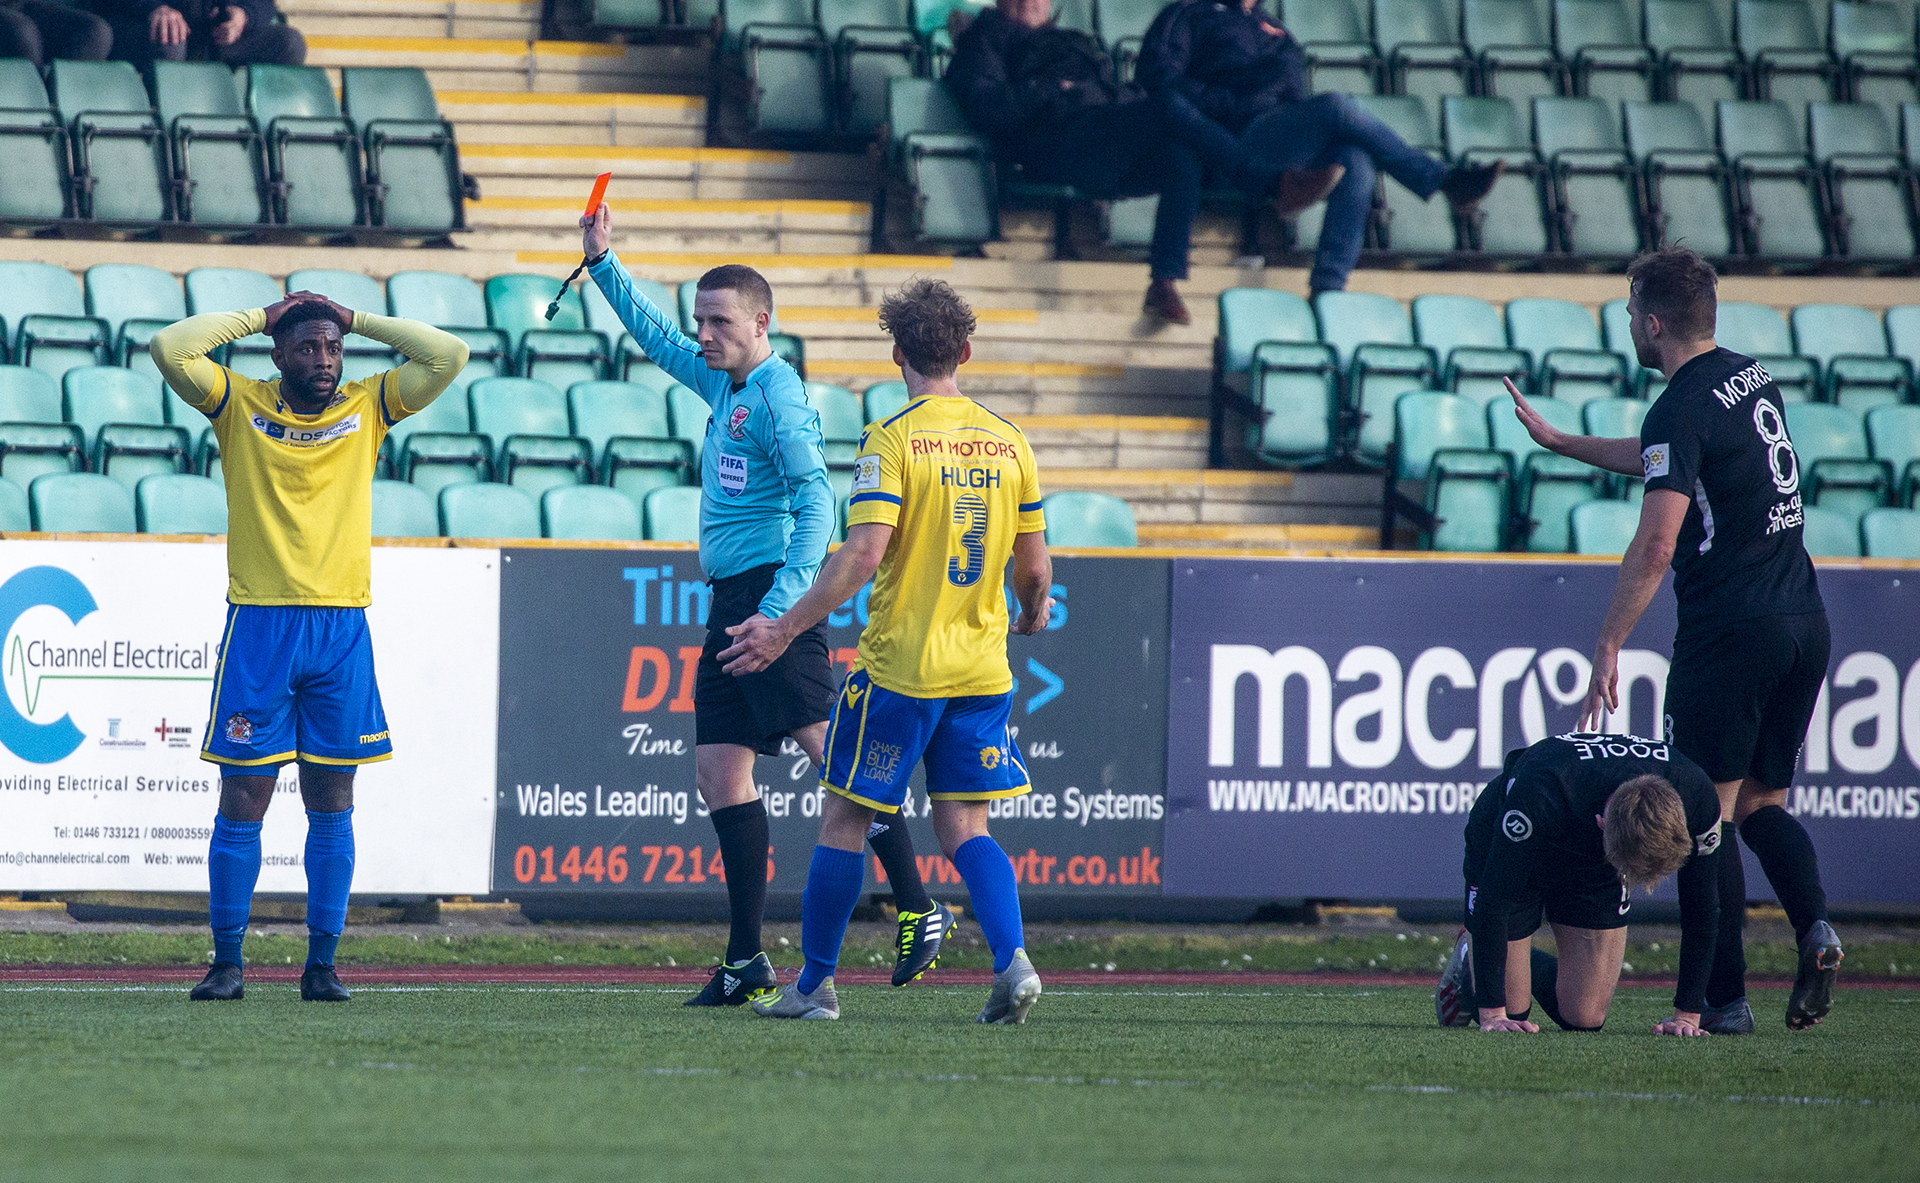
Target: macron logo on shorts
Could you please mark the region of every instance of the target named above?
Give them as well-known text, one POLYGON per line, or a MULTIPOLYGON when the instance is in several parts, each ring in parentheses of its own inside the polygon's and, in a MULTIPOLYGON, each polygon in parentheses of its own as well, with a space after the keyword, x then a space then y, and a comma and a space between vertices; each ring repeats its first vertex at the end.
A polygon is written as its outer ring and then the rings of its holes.
POLYGON ((1642 455, 1644 479, 1649 480, 1668 475, 1670 471, 1669 445, 1665 444, 1655 444, 1644 449, 1642 455))

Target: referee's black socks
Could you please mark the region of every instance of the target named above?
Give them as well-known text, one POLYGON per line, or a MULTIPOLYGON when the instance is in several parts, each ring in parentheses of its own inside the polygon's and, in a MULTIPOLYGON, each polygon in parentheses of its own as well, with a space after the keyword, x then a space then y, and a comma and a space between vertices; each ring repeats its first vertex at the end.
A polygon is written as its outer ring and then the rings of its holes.
POLYGON ((1740 824, 1740 835, 1756 856, 1793 928, 1797 942, 1803 939, 1814 923, 1828 919, 1827 902, 1820 880, 1816 852, 1803 826, 1782 807, 1766 806, 1755 811, 1740 824))
POLYGON ((762 926, 767 886, 767 862, 770 845, 770 832, 764 803, 759 799, 715 810, 711 814, 725 870, 731 917, 730 935, 725 959, 728 964, 741 964, 762 951, 762 926))
POLYGON ((901 912, 924 913, 932 910, 933 903, 924 886, 908 831, 897 814, 887 818, 877 818, 869 830, 868 843, 884 869, 893 894, 896 909, 901 912))

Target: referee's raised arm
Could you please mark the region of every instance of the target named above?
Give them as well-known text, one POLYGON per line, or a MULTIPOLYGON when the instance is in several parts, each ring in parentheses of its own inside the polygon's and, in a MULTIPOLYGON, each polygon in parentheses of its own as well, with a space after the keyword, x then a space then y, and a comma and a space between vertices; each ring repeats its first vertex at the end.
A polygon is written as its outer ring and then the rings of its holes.
POLYGON ((584 256, 588 262, 588 273, 647 357, 676 380, 699 393, 710 404, 727 389, 728 374, 710 367, 700 344, 685 335, 672 318, 633 286, 631 275, 610 248, 611 222, 610 208, 603 202, 592 217, 581 217, 584 256))

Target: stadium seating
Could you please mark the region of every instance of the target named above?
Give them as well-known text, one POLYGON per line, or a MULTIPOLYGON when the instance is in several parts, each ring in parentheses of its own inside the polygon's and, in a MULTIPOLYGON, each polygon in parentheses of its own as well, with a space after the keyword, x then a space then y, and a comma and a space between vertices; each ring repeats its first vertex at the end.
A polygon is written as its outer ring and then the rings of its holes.
POLYGON ((33 528, 26 490, 11 481, 0 478, 0 532, 30 532, 33 528))
POLYGON ((1533 100, 1536 143, 1548 169, 1562 250, 1591 259, 1629 258, 1643 248, 1638 182, 1620 132, 1617 106, 1599 99, 1539 97, 1533 100))
MULTIPOLYGON (((1686 102, 1628 102, 1623 109, 1628 150, 1642 171, 1651 238, 1661 246, 1684 242, 1709 257, 1727 257, 1737 248, 1726 164, 1715 148, 1698 108, 1686 102)), ((1649 14, 1658 4, 1694 3, 1698 0, 1648 0, 1649 14)))
POLYGON ((1904 401, 1914 373, 1907 359, 1890 356, 1884 326, 1880 318, 1868 310, 1851 305, 1809 304, 1796 307, 1791 316, 1797 353, 1818 361, 1825 378, 1824 399, 1862 413, 1874 406, 1904 401))
POLYGON ((1322 292, 1313 304, 1322 340, 1333 348, 1347 381, 1346 414, 1358 424, 1352 454, 1364 463, 1384 464, 1394 437, 1393 405, 1400 394, 1430 388, 1438 377, 1433 350, 1415 343, 1408 309, 1389 297, 1357 292, 1322 292))
POLYGON ((1887 462, 1895 484, 1897 504, 1913 509, 1920 495, 1920 406, 1877 406, 1866 413, 1865 424, 1872 456, 1887 462))
POLYGON ((1619 555, 1624 553, 1638 529, 1639 508, 1623 501, 1593 500, 1574 506, 1570 512, 1570 534, 1574 553, 1586 555, 1619 555))
POLYGON ((697 542, 699 537, 699 508, 701 489, 691 486, 658 487, 646 494, 643 504, 643 531, 646 540, 697 542))
POLYGON ((836 124, 843 133, 870 138, 887 119, 890 83, 894 78, 914 78, 925 72, 926 49, 912 26, 909 0, 827 0, 819 5, 818 18, 821 32, 831 48, 836 124))
POLYGON ((566 397, 556 388, 538 379, 497 377, 472 382, 467 391, 474 433, 487 439, 498 480, 522 488, 536 498, 549 487, 585 483, 592 478, 594 449, 588 440, 572 436, 566 397))
MULTIPOLYGON (((1380 85, 1383 64, 1362 15, 1351 0, 1281 0, 1279 11, 1280 21, 1301 46, 1307 63, 1309 83, 1315 91, 1371 95, 1380 85)), ((1103 3, 1100 10, 1104 13, 1109 5, 1103 3)))
MULTIPOLYGON (((945 88, 936 79, 889 78, 888 84, 889 165, 904 182, 912 197, 910 216, 912 236, 917 242, 966 249, 999 237, 998 203, 993 178, 991 149, 985 140, 975 136, 945 88)), ((875 219, 884 217, 884 205, 876 205, 875 219)))
POLYGON ((1544 170, 1536 155, 1521 110, 1510 100, 1497 97, 1467 97, 1448 95, 1442 101, 1442 136, 1449 158, 1465 163, 1504 162, 1507 169, 1471 216, 1463 220, 1467 247, 1486 254, 1505 256, 1540 256, 1552 251, 1544 170))
POLYGON ((1867 510, 1887 505, 1891 499, 1894 477, 1889 462, 1872 458, 1861 415, 1842 407, 1823 404, 1792 404, 1787 407, 1787 426, 1801 470, 1800 483, 1808 502, 1856 520, 1867 510))
POLYGON ((1843 91, 1848 101, 1878 104, 1884 113, 1889 127, 1898 127, 1900 105, 1920 99, 1920 66, 1915 57, 1915 27, 1911 11, 1899 4, 1850 2, 1832 4, 1829 35, 1839 67, 1843 91))
POLYGON ((108 224, 153 224, 169 219, 173 214, 165 138, 138 71, 126 62, 53 61, 50 71, 53 104, 73 147, 73 184, 77 216, 108 224))
POLYGON ((543 537, 582 540, 614 540, 637 541, 642 538, 640 507, 628 497, 607 488, 590 486, 553 487, 542 494, 540 506, 543 537))
POLYGON ((300 66, 253 65, 247 67, 247 107, 263 133, 276 222, 292 226, 341 231, 367 223, 366 198, 359 140, 350 124, 342 117, 332 84, 323 69, 300 66))
POLYGON ((816 20, 810 0, 721 0, 721 51, 732 62, 745 99, 747 131, 775 137, 820 137, 834 130, 832 71, 833 48, 816 20))
POLYGON ((158 376, 146 351, 153 333, 188 314, 180 280, 161 269, 140 264, 97 264, 86 271, 85 304, 87 314, 102 321, 110 337, 109 359, 113 363, 158 376))
POLYGON ((344 114, 356 133, 365 156, 367 201, 371 223, 392 230, 436 236, 464 228, 463 190, 453 125, 441 116, 426 74, 416 67, 360 67, 341 70, 344 114))
POLYGON ((69 473, 51 473, 34 478, 28 489, 32 525, 35 531, 66 533, 135 533, 137 529, 133 492, 120 482, 97 474, 73 472, 69 473))
POLYGON ((1920 512, 1910 509, 1881 508, 1871 510, 1862 517, 1860 527, 1864 556, 1872 558, 1920 560, 1920 512))
POLYGON ((228 508, 225 491, 220 483, 202 476, 178 474, 153 474, 140 479, 134 490, 137 528, 141 534, 226 534, 228 522, 228 508))
POLYGON ((1100 492, 1075 490, 1049 494, 1042 502, 1046 525, 1045 537, 1048 547, 1134 547, 1138 545, 1138 533, 1133 511, 1122 499, 1100 492))
POLYGON ((1592 398, 1617 396, 1625 392, 1625 370, 1620 356, 1604 347, 1597 322, 1587 308, 1567 301, 1542 298, 1524 298, 1511 301, 1505 308, 1509 339, 1514 349, 1526 353, 1534 363, 1536 388, 1542 394, 1578 405, 1592 398))
POLYGON ((39 72, 29 59, 0 59, 0 150, 9 166, 0 172, 0 221, 29 231, 43 230, 73 216, 66 130, 54 113, 39 72))
MULTIPOLYGON (((257 271, 227 268, 195 268, 184 276, 187 310, 192 315, 216 312, 247 310, 269 306, 285 295, 273 278, 257 271)), ((215 357, 237 372, 262 380, 270 380, 278 374, 269 356, 272 340, 263 334, 251 334, 226 346, 224 358, 217 353, 215 357)))
POLYGON ((870 424, 890 418, 909 405, 910 397, 905 383, 899 381, 876 382, 867 388, 861 396, 865 421, 870 424))
POLYGON ((57 378, 71 367, 104 363, 109 345, 107 327, 97 318, 87 315, 79 282, 63 268, 37 262, 0 262, 0 343, 13 363, 37 368, 57 378))
MULTIPOLYGON (((1423 544, 1437 551, 1499 551, 1504 541, 1511 472, 1507 455, 1490 449, 1484 407, 1470 399, 1442 392, 1424 391, 1405 395, 1394 404, 1394 432, 1388 481, 1421 481, 1425 482, 1423 544)), ((1389 492, 1388 505, 1393 506, 1395 493, 1389 492)))
POLYGON ((422 489, 404 482, 380 479, 372 483, 372 536, 377 537, 436 537, 441 532, 434 498, 422 489))
POLYGON ((1840 511, 1809 505, 1804 510, 1805 516, 1803 538, 1807 552, 1813 557, 1850 558, 1860 557, 1863 552, 1859 522, 1853 517, 1840 511))
POLYGON ((177 220, 211 228, 245 228, 272 221, 273 211, 265 170, 264 144, 258 128, 244 107, 231 70, 218 62, 161 62, 153 64, 154 103, 160 127, 164 130, 175 187, 175 213, 177 220))
POLYGON ((441 532, 444 536, 511 539, 540 537, 540 512, 533 498, 524 491, 510 486, 486 483, 449 485, 439 491, 438 498, 441 532))

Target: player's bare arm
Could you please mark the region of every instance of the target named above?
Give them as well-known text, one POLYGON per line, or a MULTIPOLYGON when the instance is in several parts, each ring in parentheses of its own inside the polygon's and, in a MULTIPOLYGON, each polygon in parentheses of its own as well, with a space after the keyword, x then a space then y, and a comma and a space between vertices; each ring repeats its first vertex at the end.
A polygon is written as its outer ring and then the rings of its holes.
POLYGON ((1036 531, 1017 535, 1013 544, 1014 592, 1021 606, 1020 614, 1011 624, 1010 631, 1016 635, 1034 635, 1046 628, 1054 601, 1049 594, 1052 584, 1050 555, 1046 549, 1044 532, 1036 531))
POLYGON ((1571 434, 1560 430, 1546 421, 1508 378, 1503 381, 1514 403, 1516 415, 1534 441, 1550 451, 1579 460, 1614 473, 1638 477, 1643 474, 1640 441, 1636 438, 1607 438, 1571 434))
POLYGON ((895 528, 880 523, 863 523, 849 528, 847 540, 830 556, 812 587, 785 613, 776 620, 757 614, 726 630, 736 641, 717 656, 727 673, 737 675, 762 671, 778 659, 795 637, 817 623, 859 591, 874 576, 892 538, 895 528))
POLYGON ((1582 730, 1600 731, 1606 713, 1618 709, 1618 653, 1656 593, 1673 558, 1677 537, 1691 502, 1683 495, 1672 490, 1654 489, 1645 493, 1639 527, 1622 560, 1615 591, 1596 643, 1589 688, 1579 720, 1582 730))

